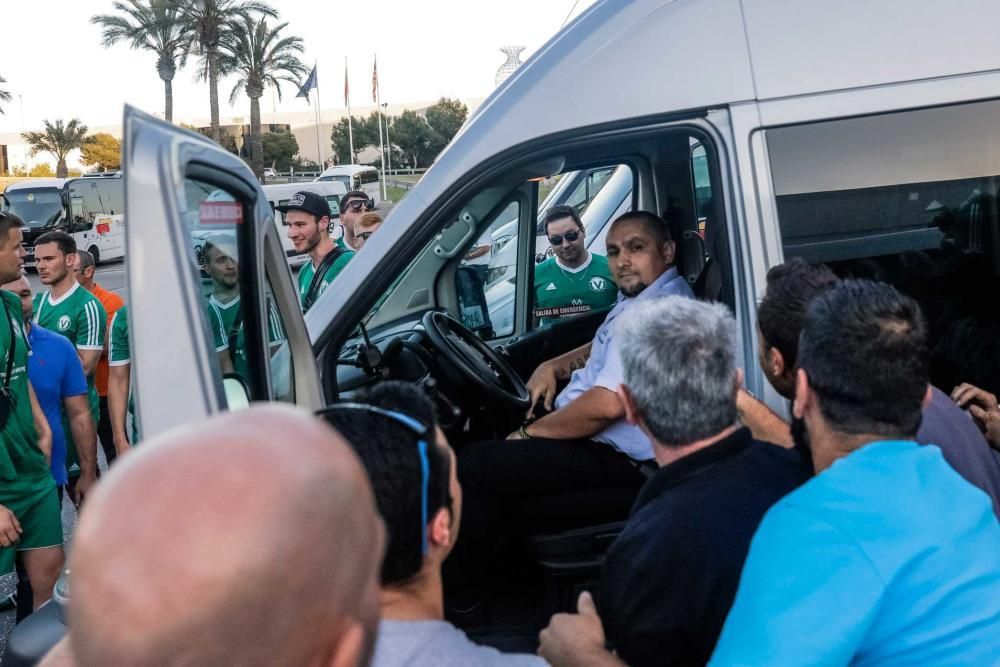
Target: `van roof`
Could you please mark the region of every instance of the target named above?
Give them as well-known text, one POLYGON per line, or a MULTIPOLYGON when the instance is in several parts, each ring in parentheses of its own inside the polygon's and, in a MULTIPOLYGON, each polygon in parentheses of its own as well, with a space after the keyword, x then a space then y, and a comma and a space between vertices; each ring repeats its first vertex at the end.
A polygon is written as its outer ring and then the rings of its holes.
POLYGON ((350 165, 335 165, 323 171, 321 176, 334 175, 352 175, 364 171, 378 171, 375 167, 364 165, 358 165, 352 164, 350 165))
POLYGON ((289 196, 300 191, 308 191, 323 195, 335 195, 342 196, 346 194, 347 190, 343 183, 335 181, 324 181, 322 182, 310 181, 309 182, 282 184, 267 184, 262 186, 263 191, 270 201, 273 197, 275 201, 280 197, 289 196))
POLYGON ((450 150, 449 168, 464 172, 489 155, 568 129, 693 109, 705 109, 747 101, 772 99, 1000 69, 1000 40, 995 40, 995 27, 983 18, 981 0, 956 0, 945 3, 922 3, 917 12, 911 0, 852 0, 795 2, 791 12, 787 0, 599 0, 540 48, 478 107, 460 132, 463 159, 450 150))
POLYGON ((65 184, 67 179, 53 178, 34 178, 29 180, 19 181, 11 183, 7 186, 6 191, 12 191, 22 189, 51 188, 62 189, 65 184))

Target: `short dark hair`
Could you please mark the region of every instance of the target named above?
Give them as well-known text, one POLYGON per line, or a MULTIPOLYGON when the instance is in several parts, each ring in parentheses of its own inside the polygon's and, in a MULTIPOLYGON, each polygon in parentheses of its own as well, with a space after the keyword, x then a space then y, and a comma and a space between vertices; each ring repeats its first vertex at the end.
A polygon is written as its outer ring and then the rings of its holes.
POLYGON ((584 226, 575 208, 568 205, 556 205, 549 208, 544 215, 544 228, 547 234, 549 224, 567 217, 571 218, 580 230, 584 232, 584 226))
POLYGON ((926 325, 918 304, 886 283, 863 280, 844 280, 819 295, 809 305, 799 343, 799 367, 807 373, 811 387, 818 397, 821 413, 835 431, 848 434, 914 437, 920 424, 922 413, 922 400, 929 385, 929 359, 926 325))
POLYGON ((635 222, 640 223, 653 237, 655 242, 659 245, 674 240, 670 227, 666 221, 660 216, 650 211, 639 210, 637 211, 629 211, 621 215, 612 222, 612 226, 622 223, 635 222))
POLYGON ((15 214, 7 212, 0 211, 0 243, 6 243, 11 229, 20 228, 24 226, 23 220, 15 214))
MULTIPOLYGON (((419 438, 412 430, 385 416, 356 410, 331 411, 325 413, 326 419, 350 442, 360 458, 370 478, 379 511, 387 528, 387 545, 381 571, 381 584, 390 585, 406 581, 418 573, 423 563, 422 544, 427 527, 421 525, 422 468, 417 445, 419 438)), ((450 483, 451 460, 449 454, 435 443, 433 431, 437 423, 432 402, 423 391, 412 384, 389 381, 380 383, 361 397, 358 402, 397 412, 417 420, 431 431, 427 449, 429 467, 427 516, 428 522, 442 508, 451 508, 450 483)))
POLYGON ((77 252, 77 245, 72 236, 65 232, 57 230, 45 233, 38 237, 35 242, 35 247, 48 243, 56 243, 59 249, 63 254, 68 255, 73 254, 77 252))
POLYGON ((766 291, 757 311, 758 324, 766 346, 775 348, 781 353, 786 368, 791 369, 795 367, 798 354, 798 341, 809 304, 818 295, 836 284, 838 277, 824 264, 813 265, 800 258, 794 258, 784 263, 774 266, 768 271, 766 291))
POLYGON ((89 251, 81 250, 76 251, 80 261, 80 269, 83 270, 96 267, 96 263, 92 254, 89 251))

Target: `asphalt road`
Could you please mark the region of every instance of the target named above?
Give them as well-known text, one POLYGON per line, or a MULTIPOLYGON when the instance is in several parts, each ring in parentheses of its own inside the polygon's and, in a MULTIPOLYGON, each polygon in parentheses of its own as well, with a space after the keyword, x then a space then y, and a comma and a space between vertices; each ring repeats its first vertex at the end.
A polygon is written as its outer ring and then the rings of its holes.
MULTIPOLYGON (((95 275, 95 280, 103 287, 117 293, 127 300, 125 265, 119 261, 99 266, 95 275)), ((75 508, 68 499, 64 499, 62 510, 62 520, 64 532, 68 548, 72 538, 72 533, 75 527, 77 516, 75 508)), ((7 637, 14 627, 14 612, 0 613, 0 662, 1 664, 7 637)), ((36 294, 46 288, 40 281, 36 273, 28 272, 28 278, 36 294)), ((106 469, 106 462, 102 450, 98 446, 98 456, 100 469, 106 469)), ((10 592, 4 589, 0 594, 5 596, 10 592)))

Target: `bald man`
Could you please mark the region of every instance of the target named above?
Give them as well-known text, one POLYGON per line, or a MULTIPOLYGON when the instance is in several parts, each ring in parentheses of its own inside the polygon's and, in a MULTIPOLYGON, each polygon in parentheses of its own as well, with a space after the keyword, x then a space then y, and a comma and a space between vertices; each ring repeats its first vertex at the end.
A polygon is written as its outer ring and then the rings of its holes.
POLYGON ((345 441, 323 422, 295 408, 270 405, 189 425, 155 438, 116 465, 98 487, 81 517, 72 552, 72 596, 69 645, 77 665, 143 664, 329 665, 339 667, 367 665, 378 623, 378 590, 384 535, 365 472, 345 441), (164 479, 163 470, 176 470, 182 473, 164 479))

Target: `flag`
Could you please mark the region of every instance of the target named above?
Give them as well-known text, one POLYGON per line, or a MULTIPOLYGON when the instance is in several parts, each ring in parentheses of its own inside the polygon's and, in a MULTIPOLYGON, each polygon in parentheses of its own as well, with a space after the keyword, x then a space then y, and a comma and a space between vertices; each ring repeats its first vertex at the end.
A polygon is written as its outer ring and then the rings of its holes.
POLYGON ((345 106, 349 107, 349 90, 348 73, 346 59, 345 60, 345 71, 344 94, 345 106))
POLYGON ((377 103, 378 80, 377 69, 377 55, 374 61, 372 81, 372 96, 373 102, 377 103))
POLYGON ((295 97, 305 97, 308 103, 309 100, 309 92, 317 87, 317 67, 315 64, 310 74, 306 80, 300 86, 299 92, 295 97))

